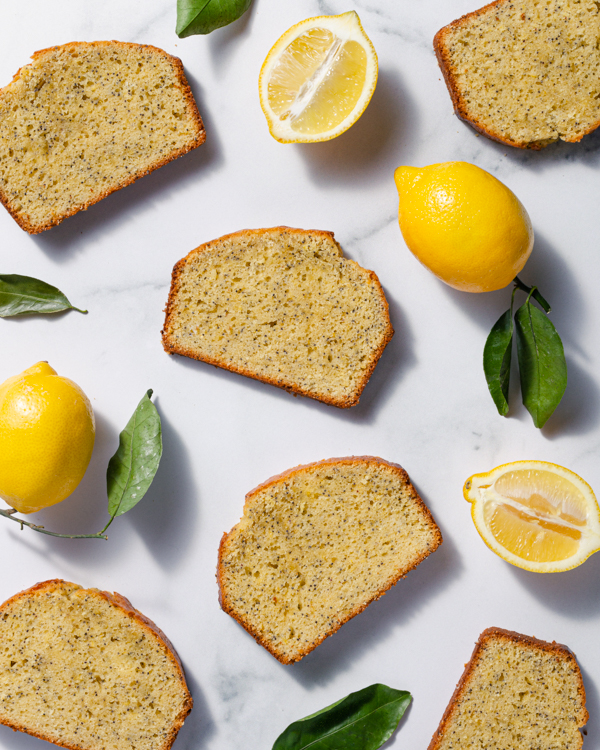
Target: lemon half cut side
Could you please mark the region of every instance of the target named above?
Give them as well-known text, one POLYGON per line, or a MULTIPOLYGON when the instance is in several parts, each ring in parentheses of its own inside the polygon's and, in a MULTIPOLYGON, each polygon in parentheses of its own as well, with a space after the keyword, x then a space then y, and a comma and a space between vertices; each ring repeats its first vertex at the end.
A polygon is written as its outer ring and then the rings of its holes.
POLYGON ((378 72, 377 58, 373 45, 365 33, 356 12, 350 11, 340 15, 309 18, 288 29, 278 40, 267 55, 261 70, 259 80, 259 93, 261 106, 266 117, 271 135, 281 143, 314 142, 332 139, 345 131, 360 117, 370 100, 375 88, 378 72))
POLYGON ((466 481, 463 492, 465 499, 472 504, 471 515, 477 530, 488 547, 506 561, 525 570, 542 573, 566 571, 580 565, 591 555, 600 550, 600 509, 592 488, 575 473, 561 466, 543 461, 520 461, 500 466, 487 473, 475 474, 466 481))

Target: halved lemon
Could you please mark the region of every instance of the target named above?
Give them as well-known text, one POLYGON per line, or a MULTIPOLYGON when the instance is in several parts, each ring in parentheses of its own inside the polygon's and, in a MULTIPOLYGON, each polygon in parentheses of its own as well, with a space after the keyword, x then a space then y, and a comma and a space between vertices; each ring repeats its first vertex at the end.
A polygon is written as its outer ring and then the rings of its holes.
POLYGON ((600 508, 591 487, 575 473, 558 465, 542 461, 519 461, 500 466, 487 473, 475 474, 466 481, 463 492, 466 500, 472 504, 471 515, 477 530, 489 548, 509 563, 529 571, 545 573, 569 570, 581 564, 592 554, 600 550, 600 508))
POLYGON ((373 45, 365 33, 356 12, 350 11, 340 15, 313 17, 296 24, 283 34, 268 53, 261 70, 259 80, 260 102, 272 136, 282 143, 325 141, 338 136, 356 122, 368 104, 375 88, 378 72, 377 58, 373 45))

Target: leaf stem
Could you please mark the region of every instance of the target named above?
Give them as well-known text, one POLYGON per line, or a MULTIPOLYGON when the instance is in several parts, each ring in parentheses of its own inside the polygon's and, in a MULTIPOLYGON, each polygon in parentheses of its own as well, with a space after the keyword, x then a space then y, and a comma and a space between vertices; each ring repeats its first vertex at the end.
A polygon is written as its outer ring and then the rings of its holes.
POLYGON ((524 292, 534 297, 534 298, 546 313, 549 313, 551 311, 551 307, 549 304, 541 294, 536 286, 530 287, 523 283, 518 276, 514 278, 515 289, 519 289, 524 292))
MULTIPOLYGON (((112 515, 109 520, 105 526, 99 533, 99 535, 103 535, 104 533, 112 523, 116 516, 114 515, 112 515)), ((102 538, 106 538, 108 537, 104 537, 102 538)))
POLYGON ((100 532, 96 534, 73 535, 69 534, 62 534, 46 530, 43 526, 34 524, 13 516, 17 511, 11 508, 12 509, 0 509, 0 515, 16 522, 20 524, 22 531, 24 526, 26 526, 37 532, 55 537, 74 539, 81 539, 85 538, 96 539, 108 539, 104 532, 113 519, 112 518, 104 529, 100 532))
POLYGON ((510 312, 510 316, 512 320, 514 304, 514 300, 516 292, 519 287, 515 283, 515 287, 513 289, 511 299, 510 312))

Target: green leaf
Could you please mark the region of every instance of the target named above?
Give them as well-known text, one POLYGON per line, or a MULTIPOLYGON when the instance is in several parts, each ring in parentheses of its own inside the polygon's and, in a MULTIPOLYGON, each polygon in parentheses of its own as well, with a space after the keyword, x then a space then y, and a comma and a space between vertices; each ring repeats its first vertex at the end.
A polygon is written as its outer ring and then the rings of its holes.
POLYGON ((515 316, 517 347, 523 403, 531 415, 537 428, 541 428, 557 407, 564 393, 567 383, 567 368, 562 342, 552 322, 537 308, 532 305, 528 299, 517 311, 515 316))
POLYGON ((492 328, 485 344, 483 358, 484 371, 489 390, 499 413, 503 416, 507 415, 509 408, 508 397, 513 337, 513 329, 512 310, 507 310, 498 320, 492 328))
POLYGON ((277 738, 272 750, 339 750, 376 750, 390 738, 411 701, 412 697, 409 692, 393 689, 381 684, 375 684, 353 693, 320 711, 293 723, 277 738))
POLYGON ((149 390, 141 400, 127 425, 120 435, 119 447, 109 462, 107 471, 108 511, 112 519, 129 511, 141 500, 151 484, 158 469, 162 453, 161 421, 155 406, 150 400, 153 390, 149 390))
POLYGON ((181 38, 199 34, 207 34, 218 28, 228 25, 243 15, 250 7, 252 0, 177 0, 177 18, 176 33, 181 38))
POLYGON ((26 276, 14 274, 10 275, 0 275, 0 317, 5 317, 39 313, 54 313, 71 309, 84 313, 88 311, 74 307, 62 292, 56 288, 38 279, 26 276))

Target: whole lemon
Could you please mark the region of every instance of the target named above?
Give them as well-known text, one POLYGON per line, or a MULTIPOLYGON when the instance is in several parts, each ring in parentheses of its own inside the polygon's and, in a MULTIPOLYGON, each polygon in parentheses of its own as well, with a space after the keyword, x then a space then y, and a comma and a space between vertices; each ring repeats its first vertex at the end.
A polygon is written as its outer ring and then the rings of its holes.
POLYGON ((95 421, 90 401, 78 385, 66 378, 57 375, 56 371, 45 362, 40 362, 18 375, 10 378, 0 385, 0 497, 20 513, 31 513, 60 502, 73 492, 83 477, 91 458, 95 434, 95 421))
POLYGON ((523 268, 531 252, 534 238, 531 222, 525 208, 511 190, 489 173, 472 164, 464 162, 447 162, 419 168, 403 166, 396 169, 394 176, 399 195, 399 224, 407 246, 422 264, 447 284, 462 291, 475 292, 493 291, 507 286, 523 268))

